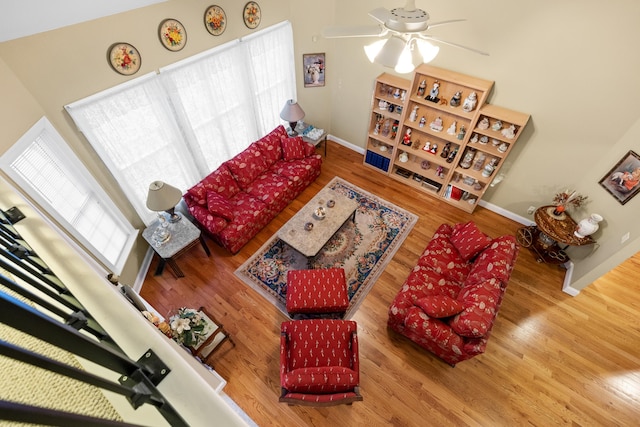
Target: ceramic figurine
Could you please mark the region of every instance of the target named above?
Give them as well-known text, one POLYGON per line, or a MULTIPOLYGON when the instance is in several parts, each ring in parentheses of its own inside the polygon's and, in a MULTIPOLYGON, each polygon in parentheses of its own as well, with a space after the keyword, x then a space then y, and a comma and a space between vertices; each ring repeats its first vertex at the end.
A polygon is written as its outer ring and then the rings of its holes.
POLYGON ((392 127, 390 139, 394 139, 396 138, 399 124, 399 120, 395 120, 392 127))
POLYGON ((433 131, 438 132, 442 131, 443 129, 443 122, 441 118, 439 117, 437 117, 434 121, 430 123, 430 127, 433 131))
POLYGON ((466 133, 466 130, 464 126, 461 126, 460 130, 457 136, 458 141, 459 140, 463 140, 466 133))
POLYGON ((382 136, 387 137, 389 136, 391 129, 391 123, 389 119, 386 119, 384 123, 382 129, 382 136))
POLYGON ((462 93, 461 91, 457 91, 453 96, 450 101, 450 106, 453 107, 457 107, 460 105, 461 101, 461 97, 462 93))
POLYGON ((458 151, 458 148, 455 148, 449 155, 446 160, 448 164, 449 163, 452 163, 456 156, 458 151))
POLYGON ((490 124, 489 120, 486 116, 482 118, 478 124, 478 129, 483 130, 484 130, 488 129, 490 124))
POLYGON ((399 88, 396 88, 393 94, 393 96, 395 99, 399 99, 401 95, 400 90, 399 88))
POLYGON ((388 102, 384 100, 380 100, 378 104, 379 109, 383 111, 386 111, 389 105, 389 103, 388 102))
POLYGON ((444 168, 442 166, 438 166, 438 168, 436 170, 436 175, 441 178, 444 176, 444 168))
POLYGON ((479 139, 478 136, 478 134, 474 133, 471 138, 470 141, 472 143, 477 143, 479 139))
POLYGON ((497 149, 498 151, 502 153, 506 152, 509 146, 508 144, 503 142, 497 149))
POLYGON ((501 130, 503 125, 501 120, 497 120, 492 126, 492 130, 496 131, 500 131, 501 130))
POLYGON ((487 144, 489 140, 487 136, 482 136, 480 139, 479 143, 482 145, 486 145, 487 144))
POLYGON ((437 153, 437 149, 438 147, 436 143, 433 143, 431 146, 430 153, 435 154, 437 153))
POLYGON ((399 156, 399 161, 404 163, 408 161, 409 159, 408 154, 405 152, 401 152, 399 156))
POLYGON ((460 167, 464 169, 467 169, 471 167, 471 164, 473 160, 476 150, 472 148, 467 148, 467 149, 464 154, 464 156, 461 162, 460 163, 460 167))
POLYGON ((431 145, 430 142, 427 141, 425 144, 425 147, 424 145, 423 150, 429 152, 431 147, 429 146, 431 145))
POLYGON ((409 127, 406 131, 404 136, 403 137, 402 144, 408 146, 412 145, 411 144, 411 130, 409 127))
POLYGON ((415 122, 417 119, 417 115, 419 107, 420 106, 414 106, 412 111, 411 111, 409 119, 411 122, 415 122))
POLYGON ((380 131, 380 122, 377 122, 375 125, 375 127, 373 133, 374 135, 378 135, 380 131))
POLYGON ((484 177, 488 177, 492 175, 498 162, 498 158, 492 158, 492 160, 485 166, 483 171, 482 172, 482 176, 484 177))
POLYGON ((440 83, 436 80, 433 84, 433 86, 429 93, 429 94, 425 99, 432 102, 439 102, 439 98, 438 97, 439 93, 439 89, 440 83))
POLYGON ((502 130, 502 135, 509 139, 511 139, 515 138, 516 129, 515 125, 511 124, 509 127, 502 130))
POLYGON ((419 123, 419 127, 424 127, 426 123, 426 118, 423 116, 422 116, 419 123))
POLYGON ((457 126, 457 121, 456 123, 455 119, 447 130, 447 133, 450 135, 454 135, 456 134, 457 126))
POLYGON ((486 157, 486 156, 483 152, 479 151, 475 154, 473 165, 473 169, 478 171, 482 169, 483 168, 486 157))
POLYGON ((394 104, 389 104, 388 108, 386 109, 391 113, 393 113, 396 107, 394 104))
POLYGON ((426 89, 426 80, 422 80, 419 85, 417 92, 417 95, 420 97, 424 96, 426 89))
POLYGON ((447 158, 450 152, 450 148, 451 144, 450 142, 447 142, 443 148, 443 149, 440 156, 444 158, 447 158))
POLYGON ((497 147, 500 145, 500 141, 494 138, 493 137, 491 141, 492 145, 492 146, 497 147))
POLYGON ((467 97, 464 102, 462 107, 465 112, 469 112, 474 110, 477 104, 477 95, 475 91, 472 91, 467 97))

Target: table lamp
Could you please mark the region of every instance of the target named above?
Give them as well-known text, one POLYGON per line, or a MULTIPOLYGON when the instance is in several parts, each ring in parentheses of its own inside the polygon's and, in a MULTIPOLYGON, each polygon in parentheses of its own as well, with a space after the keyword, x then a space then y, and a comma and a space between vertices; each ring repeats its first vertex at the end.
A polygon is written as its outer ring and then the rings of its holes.
POLYGON ((297 122, 305 117, 305 113, 304 112, 297 102, 290 98, 285 104, 285 105, 281 111, 280 116, 281 118, 289 123, 291 129, 290 136, 295 136, 298 134, 295 130, 297 122))
POLYGON ((149 209, 153 211, 159 212, 163 211, 169 213, 169 222, 174 223, 181 219, 181 215, 175 212, 175 207, 180 201, 182 197, 182 193, 179 189, 161 181, 155 181, 150 184, 146 204, 149 209))

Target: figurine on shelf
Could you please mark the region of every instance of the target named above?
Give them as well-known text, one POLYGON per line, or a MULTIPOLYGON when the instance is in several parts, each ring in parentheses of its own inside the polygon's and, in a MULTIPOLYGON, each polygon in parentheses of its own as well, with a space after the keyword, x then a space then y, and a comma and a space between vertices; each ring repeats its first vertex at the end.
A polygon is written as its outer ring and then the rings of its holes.
POLYGON ((495 123, 491 126, 492 130, 496 131, 500 131, 501 130, 503 125, 502 126, 502 121, 498 119, 495 123))
POLYGON ((469 142, 472 143, 477 143, 479 139, 477 133, 474 133, 471 138, 469 142))
POLYGON ((405 101, 406 97, 406 90, 402 90, 401 94, 400 95, 400 99, 403 103, 405 101))
POLYGON ((425 144, 425 146, 423 148, 424 151, 429 152, 430 152, 431 144, 431 143, 427 141, 425 144))
POLYGON ((443 148, 443 149, 441 153, 441 157, 446 158, 447 158, 450 152, 450 148, 451 144, 450 142, 447 142, 443 148))
POLYGON ((473 169, 478 171, 482 169, 484 166, 486 156, 483 152, 479 151, 475 154, 473 165, 473 169))
POLYGON ((409 157, 407 153, 405 152, 401 152, 399 156, 399 161, 405 163, 409 160, 409 157))
POLYGON ((467 97, 464 102, 462 107, 465 112, 469 112, 474 110, 477 104, 477 95, 475 91, 472 91, 467 97))
POLYGON ((510 145, 504 142, 498 146, 497 150, 502 153, 506 152, 508 150, 509 146, 510 145))
POLYGON ((497 158, 492 158, 492 160, 485 166, 483 172, 482 170, 482 175, 483 177, 487 177, 491 176, 497 166, 498 160, 497 158))
POLYGON ((439 101, 438 94, 439 96, 439 89, 440 85, 439 81, 436 80, 433 84, 433 86, 429 93, 429 94, 425 99, 432 102, 438 103, 439 101))
POLYGON ((444 168, 442 166, 438 166, 436 170, 436 176, 440 178, 443 178, 444 176, 444 168))
POLYGON ((437 149, 438 147, 436 143, 434 143, 431 145, 431 149, 428 151, 432 154, 436 154, 437 153, 437 149))
POLYGON ((450 106, 452 107, 456 107, 460 106, 461 100, 462 91, 457 91, 453 96, 450 101, 450 106))
POLYGON ((426 80, 422 80, 419 85, 417 92, 417 96, 421 97, 424 96, 426 89, 426 80))
POLYGON ((479 143, 482 145, 486 145, 489 141, 489 138, 486 136, 482 136, 480 139, 479 143))
POLYGON ((381 99, 378 104, 379 109, 383 111, 385 111, 388 109, 389 103, 386 101, 382 99, 381 99))
POLYGON ((411 141, 411 132, 412 132, 410 128, 409 127, 406 131, 404 136, 403 137, 402 144, 406 146, 411 146, 412 142, 411 141))
POLYGON ((396 138, 399 124, 399 120, 395 120, 392 127, 391 131, 391 135, 390 137, 391 139, 395 139, 396 138))
POLYGON ((458 141, 459 140, 463 140, 465 136, 466 132, 464 125, 462 125, 457 136, 458 141))
POLYGON ((410 114, 409 119, 411 122, 415 122, 417 119, 417 117, 419 106, 415 105, 417 106, 414 106, 410 114))
POLYGON ((398 88, 397 87, 393 93, 393 98, 398 99, 399 99, 401 95, 400 93, 400 89, 398 88))
POLYGON ((486 130, 489 128, 490 124, 488 117, 484 116, 483 116, 477 126, 479 130, 486 130))
POLYGON ((464 169, 466 169, 470 168, 476 151, 476 149, 472 148, 467 148, 466 152, 465 150, 464 156, 461 162, 460 163, 460 167, 464 169))
POLYGON ((455 148, 449 155, 446 160, 448 164, 449 163, 452 163, 456 156, 458 151, 458 148, 455 148))
POLYGON ((509 139, 511 139, 515 138, 516 129, 515 125, 511 124, 509 127, 502 130, 502 135, 509 139))
POLYGON ((447 130, 447 133, 450 135, 454 135, 456 134, 457 126, 457 121, 456 123, 455 119, 447 130))
POLYGON ((389 104, 388 109, 387 107, 387 111, 390 113, 393 113, 396 107, 394 104, 389 104))
POLYGON ((385 120, 383 125, 382 128, 382 136, 387 137, 388 137, 391 131, 391 124, 390 119, 386 119, 388 120, 385 120))
POLYGON ((491 142, 493 147, 498 147, 500 145, 500 141, 494 138, 492 138, 491 142))
POLYGON ((424 127, 426 124, 426 118, 423 116, 422 116, 419 123, 419 127, 424 127))
POLYGON ((376 122, 375 127, 373 131, 374 136, 375 135, 378 135, 380 132, 380 126, 381 128, 380 122, 376 122))
POLYGON ((411 148, 417 150, 420 146, 421 144, 419 139, 417 139, 412 143, 411 148))
POLYGON ((437 117, 434 121, 430 123, 430 129, 436 132, 439 132, 443 130, 443 122, 441 118, 439 117, 437 117))

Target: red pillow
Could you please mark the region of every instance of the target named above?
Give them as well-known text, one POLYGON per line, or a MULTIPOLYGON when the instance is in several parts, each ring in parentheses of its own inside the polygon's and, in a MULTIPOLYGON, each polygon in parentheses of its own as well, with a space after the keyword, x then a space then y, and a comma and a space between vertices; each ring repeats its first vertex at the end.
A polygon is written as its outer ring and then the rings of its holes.
POLYGON ((469 261, 487 247, 493 240, 478 229, 474 222, 470 221, 469 222, 461 226, 455 228, 451 236, 450 240, 456 248, 465 261, 469 261))
POLYGON ((463 303, 446 295, 431 295, 418 299, 414 304, 422 309, 429 317, 438 318, 450 317, 459 313, 464 309, 463 303))
POLYGON ((281 142, 283 153, 283 159, 287 161, 299 159, 303 159, 305 156, 305 144, 301 136, 297 136, 295 137, 290 137, 284 138, 281 142))
POLYGON ((207 205, 209 212, 213 214, 221 217, 229 221, 233 221, 234 215, 233 208, 231 204, 228 200, 218 193, 211 191, 207 192, 207 205))

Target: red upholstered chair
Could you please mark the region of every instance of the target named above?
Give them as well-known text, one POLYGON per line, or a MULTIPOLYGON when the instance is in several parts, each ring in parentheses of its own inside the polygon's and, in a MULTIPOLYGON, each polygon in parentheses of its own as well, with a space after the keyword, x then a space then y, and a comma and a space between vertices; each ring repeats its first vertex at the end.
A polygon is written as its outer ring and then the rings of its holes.
POLYGON ((349 305, 345 273, 344 268, 329 268, 325 269, 293 270, 287 272, 287 284, 286 307, 288 313, 292 316, 298 314, 319 314, 338 313, 342 317, 349 305))
POLYGON ((280 359, 280 374, 282 393, 279 401, 294 404, 316 406, 326 406, 340 404, 350 404, 355 401, 361 401, 362 397, 359 393, 359 360, 356 322, 348 320, 308 319, 282 322, 281 328, 280 359))

